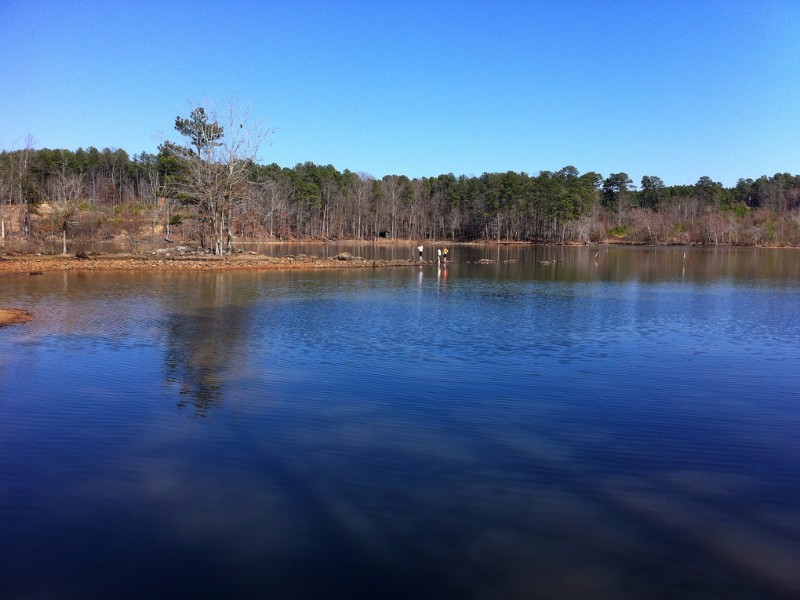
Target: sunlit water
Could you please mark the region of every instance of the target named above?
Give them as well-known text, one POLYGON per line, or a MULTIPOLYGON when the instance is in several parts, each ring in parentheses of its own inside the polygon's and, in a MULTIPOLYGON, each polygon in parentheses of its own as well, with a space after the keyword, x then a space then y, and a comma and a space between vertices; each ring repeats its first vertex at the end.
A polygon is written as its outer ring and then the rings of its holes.
POLYGON ((450 266, 313 272, 107 273, 25 275, 0 278, 0 306, 29 308, 36 320, 0 331, 0 598, 246 597, 279 598, 793 598, 800 592, 800 251, 567 248, 455 248, 450 266))

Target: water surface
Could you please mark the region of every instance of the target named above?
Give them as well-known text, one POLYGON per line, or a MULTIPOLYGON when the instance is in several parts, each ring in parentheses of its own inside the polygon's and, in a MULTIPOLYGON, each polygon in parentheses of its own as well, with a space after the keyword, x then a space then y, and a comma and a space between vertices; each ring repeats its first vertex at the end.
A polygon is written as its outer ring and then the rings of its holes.
POLYGON ((0 596, 78 598, 162 596, 476 598, 791 598, 800 594, 800 275, 800 252, 789 250, 730 250, 455 247, 451 265, 376 270, 196 273, 58 273, 0 278, 0 305, 27 308, 35 314, 33 323, 0 330, 0 596))

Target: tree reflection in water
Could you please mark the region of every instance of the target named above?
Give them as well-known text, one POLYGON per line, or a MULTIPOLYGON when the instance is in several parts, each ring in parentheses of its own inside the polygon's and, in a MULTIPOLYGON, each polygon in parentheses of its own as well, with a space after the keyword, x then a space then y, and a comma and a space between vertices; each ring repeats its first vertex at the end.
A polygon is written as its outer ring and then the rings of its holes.
POLYGON ((206 417, 209 411, 222 405, 225 398, 225 381, 231 379, 224 375, 233 368, 246 333, 245 326, 250 315, 250 308, 242 300, 243 289, 232 285, 231 274, 222 273, 212 279, 202 278, 203 286, 198 285, 195 296, 185 298, 177 311, 169 315, 166 326, 166 351, 165 356, 167 385, 179 385, 181 399, 176 406, 183 408, 194 407, 194 416, 206 417))

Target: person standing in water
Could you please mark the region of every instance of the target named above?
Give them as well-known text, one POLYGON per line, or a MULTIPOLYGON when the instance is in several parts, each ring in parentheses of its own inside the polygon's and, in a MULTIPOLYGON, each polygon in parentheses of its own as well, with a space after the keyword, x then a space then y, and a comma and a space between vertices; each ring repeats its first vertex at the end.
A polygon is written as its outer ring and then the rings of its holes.
POLYGON ((423 249, 424 249, 422 244, 420 244, 417 248, 418 252, 419 260, 422 260, 423 254, 423 249))
POLYGON ((443 250, 443 260, 446 264, 448 257, 448 248, 445 247, 443 250))
POLYGON ((441 248, 437 248, 437 262, 441 263, 442 257, 442 252, 441 248))

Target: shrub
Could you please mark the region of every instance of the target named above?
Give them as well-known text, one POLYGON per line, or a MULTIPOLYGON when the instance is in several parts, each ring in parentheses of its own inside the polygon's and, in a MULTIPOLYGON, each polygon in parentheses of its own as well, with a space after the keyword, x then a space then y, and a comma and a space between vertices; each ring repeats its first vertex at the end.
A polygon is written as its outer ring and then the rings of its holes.
POLYGON ((623 224, 617 227, 610 229, 608 233, 610 237, 623 237, 627 234, 628 226, 623 224))

